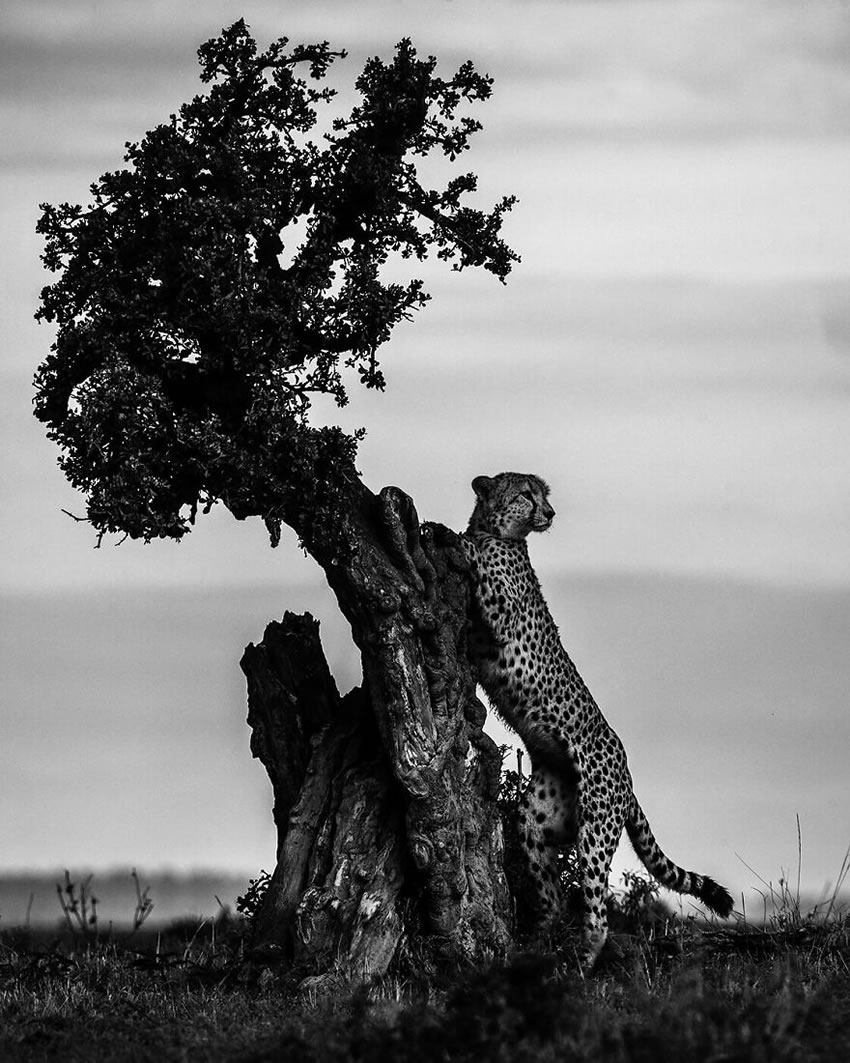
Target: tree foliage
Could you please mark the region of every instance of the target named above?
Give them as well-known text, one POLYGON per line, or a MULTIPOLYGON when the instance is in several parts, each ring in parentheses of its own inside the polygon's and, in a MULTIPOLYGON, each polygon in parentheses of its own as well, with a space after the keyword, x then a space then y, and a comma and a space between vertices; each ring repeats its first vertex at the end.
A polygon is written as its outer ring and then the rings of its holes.
POLYGON ((433 253, 457 269, 480 265, 504 280, 516 258, 499 233, 514 198, 506 197, 488 213, 468 207, 466 197, 477 188, 474 174, 460 174, 438 189, 424 187, 416 165, 426 156, 443 154, 454 162, 480 124, 463 112, 491 94, 491 81, 465 62, 450 80, 437 76, 435 58, 419 59, 409 40, 402 40, 389 63, 373 57, 354 83, 360 100, 347 116, 332 117, 328 69, 346 55, 324 43, 291 47, 283 37, 261 52, 242 20, 199 48, 202 81, 211 87, 126 150, 126 168, 106 173, 91 186, 91 205, 44 204, 38 228, 45 238, 44 264, 59 277, 44 289, 37 318, 57 325, 55 344, 36 375, 35 413, 61 448, 60 467, 87 499, 87 518, 101 535, 120 531, 134 538, 183 537, 199 512, 221 501, 238 517, 264 517, 275 541, 282 519, 297 529, 306 547, 331 549, 345 512, 359 433, 309 425, 312 396, 329 394, 340 407, 348 401, 348 380, 383 389, 378 350, 397 324, 428 301, 420 279, 399 282, 397 260, 422 259, 433 253))

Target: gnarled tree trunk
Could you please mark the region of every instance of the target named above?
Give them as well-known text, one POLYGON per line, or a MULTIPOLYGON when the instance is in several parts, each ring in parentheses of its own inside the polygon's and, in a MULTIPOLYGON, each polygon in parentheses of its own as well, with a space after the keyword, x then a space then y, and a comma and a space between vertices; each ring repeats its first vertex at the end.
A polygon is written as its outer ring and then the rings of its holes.
POLYGON ((278 844, 277 865, 255 925, 260 944, 278 946, 286 960, 319 975, 341 964, 351 976, 383 972, 405 943, 446 958, 473 962, 503 951, 509 942, 510 899, 502 867, 502 830, 496 803, 500 772, 500 751, 482 729, 485 711, 475 694, 475 682, 466 653, 467 609, 470 591, 467 566, 457 535, 440 525, 420 525, 411 500, 396 488, 385 488, 377 498, 359 484, 349 531, 351 549, 345 562, 319 557, 362 655, 364 684, 341 698, 323 656, 316 620, 291 614, 267 627, 262 643, 247 647, 242 663, 248 682, 252 750, 263 762, 273 783, 278 844))

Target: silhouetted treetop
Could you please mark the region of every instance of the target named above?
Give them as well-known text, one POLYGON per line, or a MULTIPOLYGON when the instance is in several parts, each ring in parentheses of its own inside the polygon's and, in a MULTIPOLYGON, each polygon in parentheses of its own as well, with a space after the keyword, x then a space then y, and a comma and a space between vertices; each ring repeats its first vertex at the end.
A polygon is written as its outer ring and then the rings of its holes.
POLYGON ((347 379, 381 389, 385 380, 376 354, 396 325, 428 300, 421 279, 397 279, 402 261, 435 254, 456 269, 480 265, 503 281, 517 257, 500 237, 502 220, 514 197, 505 197, 487 213, 466 205, 465 197, 476 189, 475 174, 460 174, 438 189, 423 186, 416 161, 434 153, 455 161, 481 124, 461 111, 491 95, 491 80, 466 63, 448 80, 437 76, 435 58, 419 59, 409 39, 399 43, 390 62, 371 58, 355 83, 360 100, 345 118, 328 113, 335 91, 323 83, 331 64, 346 55, 324 43, 290 47, 285 36, 261 52, 242 20, 199 48, 202 81, 211 86, 136 143, 126 145, 126 168, 106 173, 91 185, 90 205, 44 204, 37 230, 45 236, 44 264, 59 277, 43 289, 38 318, 57 325, 56 343, 36 375, 35 413, 61 448, 60 467, 87 499, 87 518, 101 535, 117 531, 135 538, 182 537, 202 510, 222 501, 238 518, 260 515, 276 540, 281 519, 295 527, 305 544, 332 549, 352 486, 358 434, 308 424, 312 395, 327 394, 341 406, 348 402, 347 379))

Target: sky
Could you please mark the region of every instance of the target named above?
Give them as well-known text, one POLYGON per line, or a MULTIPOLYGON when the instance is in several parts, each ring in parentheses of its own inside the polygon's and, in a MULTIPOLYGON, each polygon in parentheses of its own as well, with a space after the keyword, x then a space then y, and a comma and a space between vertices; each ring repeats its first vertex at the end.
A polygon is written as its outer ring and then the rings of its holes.
POLYGON ((557 518, 552 531, 532 544, 532 555, 568 650, 629 751, 637 792, 667 852, 757 902, 758 878, 796 877, 798 815, 804 840, 800 882, 812 894, 834 881, 849 840, 850 573, 850 7, 840 0, 532 2, 190 3, 7 0, 0 15, 0 543, 0 870, 77 866, 220 867, 251 872, 274 861, 268 781, 250 757, 239 656, 286 607, 319 615, 329 656, 342 690, 359 680, 356 654, 317 569, 288 537, 272 552, 263 529, 216 511, 183 542, 94 547, 91 531, 60 511, 82 511, 31 411, 31 377, 52 342, 50 330, 32 320, 44 274, 34 228, 40 201, 85 201, 89 182, 122 162, 124 141, 138 139, 198 90, 197 45, 243 15, 258 39, 328 40, 351 53, 337 76, 350 84, 369 54, 387 55, 404 35, 448 72, 468 58, 495 78, 494 96, 479 113, 485 127, 462 164, 479 173, 482 205, 510 192, 520 197, 505 233, 523 260, 504 288, 491 277, 423 268, 432 303, 385 348, 386 394, 355 394, 343 424, 368 427, 358 466, 371 488, 396 483, 414 496, 421 516, 461 529, 472 506, 472 476, 509 469, 538 473, 551 483, 557 518))

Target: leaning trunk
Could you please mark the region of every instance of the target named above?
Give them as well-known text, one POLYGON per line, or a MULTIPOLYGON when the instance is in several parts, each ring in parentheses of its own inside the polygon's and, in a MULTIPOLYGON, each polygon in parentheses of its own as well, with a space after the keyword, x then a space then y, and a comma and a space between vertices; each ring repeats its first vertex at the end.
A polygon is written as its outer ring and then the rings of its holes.
POLYGON ((471 963, 504 950, 508 943, 510 900, 502 868, 502 836, 497 804, 501 760, 499 750, 482 729, 484 714, 466 652, 467 609, 470 591, 467 565, 457 535, 438 525, 420 525, 410 498, 391 487, 377 497, 360 487, 352 511, 346 561, 319 557, 361 652, 364 684, 341 698, 327 666, 314 619, 289 615, 267 628, 262 644, 249 646, 241 663, 247 676, 253 753, 263 761, 273 785, 278 843, 277 865, 255 923, 259 945, 276 948, 287 963, 312 974, 338 969, 352 976, 383 972, 402 951, 471 963))

